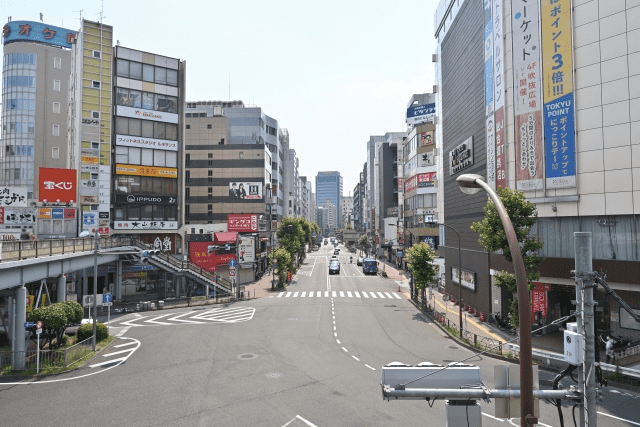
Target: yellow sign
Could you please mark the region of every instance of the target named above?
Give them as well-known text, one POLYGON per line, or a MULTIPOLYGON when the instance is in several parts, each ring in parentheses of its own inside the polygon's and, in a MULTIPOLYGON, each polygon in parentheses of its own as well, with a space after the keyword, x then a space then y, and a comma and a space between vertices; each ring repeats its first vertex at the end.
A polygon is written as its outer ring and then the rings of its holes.
POLYGON ((33 307, 35 300, 35 296, 31 295, 27 295, 26 306, 26 312, 28 313, 32 313, 33 311, 33 307))
POLYGON ((96 163, 96 165, 99 161, 99 159, 98 157, 88 156, 82 156, 81 158, 81 162, 84 163, 96 163))
POLYGON ((39 211, 39 218, 42 219, 51 219, 52 217, 52 215, 51 208, 40 208, 39 211))
POLYGON ((128 165, 116 164, 116 174, 125 175, 147 176, 152 177, 177 178, 177 168, 172 168, 154 167, 146 166, 128 165))
POLYGON ((542 0, 541 5, 541 21, 543 76, 544 104, 548 103, 573 91, 572 39, 571 16, 571 0, 542 0))

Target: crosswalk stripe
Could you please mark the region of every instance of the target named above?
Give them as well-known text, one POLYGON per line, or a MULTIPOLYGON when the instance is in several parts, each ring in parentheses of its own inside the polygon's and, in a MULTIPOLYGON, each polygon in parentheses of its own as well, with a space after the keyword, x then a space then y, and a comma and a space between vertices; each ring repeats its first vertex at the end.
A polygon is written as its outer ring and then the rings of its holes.
POLYGON ((291 297, 289 296, 293 293, 291 292, 287 292, 285 296, 285 298, 291 297))
POLYGON ((391 293, 390 295, 388 292, 384 292, 384 294, 390 299, 392 299, 391 293))
POLYGON ((315 296, 320 297, 322 296, 322 292, 321 291, 317 291, 317 295, 315 296))
POLYGON ((293 297, 297 297, 299 293, 300 292, 295 292, 293 296, 293 297))
POLYGON ((362 293, 365 298, 369 298, 369 295, 365 292, 363 291, 362 293))
POLYGON ((354 292, 355 296, 358 298, 360 298, 360 296, 359 292, 355 291, 354 292))
POLYGON ((307 296, 311 298, 314 297, 314 292, 312 291, 308 293, 310 294, 307 296))
POLYGON ((328 291, 325 291, 324 293, 324 297, 328 297, 328 291))
POLYGON ((343 291, 339 291, 340 297, 345 297, 344 292, 343 291))
POLYGON ((306 292, 302 292, 301 297, 305 297, 306 296, 306 292))
POLYGON ((370 292, 370 293, 373 299, 374 298, 378 298, 374 292, 370 292))
POLYGON ((332 291, 332 297, 335 297, 333 298, 337 297, 337 295, 336 291, 332 291))
POLYGON ((352 293, 349 291, 347 291, 347 294, 350 299, 352 297, 352 293))
POLYGON ((393 294, 395 298, 399 299, 403 299, 396 293, 393 294))
POLYGON ((280 292, 277 297, 280 298, 284 295, 284 293, 280 292))
POLYGON ((384 299, 386 297, 381 293, 383 292, 377 292, 380 297, 380 298, 384 299))

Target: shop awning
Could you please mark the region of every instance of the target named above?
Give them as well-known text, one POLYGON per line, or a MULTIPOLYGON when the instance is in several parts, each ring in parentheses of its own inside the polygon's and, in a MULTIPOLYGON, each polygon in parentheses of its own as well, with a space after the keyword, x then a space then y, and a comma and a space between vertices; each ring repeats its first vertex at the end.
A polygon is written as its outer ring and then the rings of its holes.
POLYGON ((215 233, 214 234, 214 243, 217 244, 235 243, 236 241, 236 237, 237 233, 235 232, 217 232, 215 233))
POLYGON ((432 236, 439 236, 439 229, 436 227, 432 228, 428 228, 424 227, 426 228, 411 228, 407 230, 412 234, 412 235, 417 237, 432 236))

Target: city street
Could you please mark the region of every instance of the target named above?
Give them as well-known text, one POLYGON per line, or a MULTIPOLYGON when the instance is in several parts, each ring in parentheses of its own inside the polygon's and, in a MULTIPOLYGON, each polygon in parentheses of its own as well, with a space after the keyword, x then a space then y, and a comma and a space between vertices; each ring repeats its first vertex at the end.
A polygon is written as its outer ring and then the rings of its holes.
MULTIPOLYGON (((343 248, 340 256, 341 270, 339 275, 328 275, 328 263, 334 247, 327 245, 309 254, 294 283, 284 291, 272 293, 265 297, 235 304, 129 314, 111 321, 111 333, 123 337, 82 368, 69 373, 33 381, 0 385, 0 410, 3 426, 112 426, 348 426, 441 426, 445 424, 444 403, 436 400, 431 409, 425 401, 383 401, 380 386, 380 367, 392 361, 415 364, 425 361, 444 364, 468 358, 472 353, 456 344, 425 318, 398 289, 399 283, 394 280, 362 275, 362 268, 348 262, 351 254, 343 248)), ((610 427, 640 425, 640 416, 636 410, 640 397, 637 393, 607 388, 599 410, 599 423, 610 427)), ((493 385, 493 366, 504 362, 478 355, 467 362, 481 367, 484 382, 490 389, 493 385)), ((547 402, 541 402, 540 425, 560 427, 556 408, 547 402)), ((482 402, 483 426, 506 426, 510 421, 493 419, 494 405, 482 402)), ((541 383, 547 389, 554 374, 541 370, 541 383)), ((571 407, 563 407, 565 426, 573 425, 571 407)))

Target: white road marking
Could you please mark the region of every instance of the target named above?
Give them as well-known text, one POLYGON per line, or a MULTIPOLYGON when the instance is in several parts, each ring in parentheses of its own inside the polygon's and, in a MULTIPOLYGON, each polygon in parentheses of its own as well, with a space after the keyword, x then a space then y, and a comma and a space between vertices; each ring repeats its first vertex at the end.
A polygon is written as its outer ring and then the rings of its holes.
POLYGON ((375 371, 376 369, 372 367, 367 364, 365 364, 366 367, 370 369, 375 371))
POLYGON ((280 292, 277 297, 277 298, 281 298, 284 294, 283 292, 280 292))
POLYGON ((328 291, 326 291, 325 290, 324 295, 325 298, 328 297, 328 291))
POLYGON ((400 295, 397 293, 395 293, 393 294, 395 298, 400 299, 402 299, 400 295))
POLYGON ((355 296, 358 298, 360 298, 360 295, 358 291, 354 291, 355 296))
POLYGON ((88 367, 93 368, 102 366, 118 362, 123 362, 128 358, 126 357, 121 357, 123 358, 114 359, 99 363, 93 364, 88 367))
POLYGON ((291 292, 287 292, 285 296, 285 298, 291 297, 289 296, 293 293, 291 292))
POLYGON ((144 319, 145 317, 149 317, 147 316, 139 316, 138 318, 128 321, 120 323, 120 325, 135 326, 143 326, 141 325, 134 324, 130 323, 132 322, 144 319))
POLYGON ((617 417, 600 411, 597 411, 597 413, 605 416, 613 418, 619 420, 627 422, 631 424, 637 425, 640 426, 640 423, 617 417))
POLYGON ((301 297, 302 298, 306 296, 306 292, 302 292, 301 297))
POLYGON ((337 338, 336 341, 339 345, 341 344, 339 340, 337 338))
POLYGON ((383 292, 377 292, 380 297, 380 298, 384 299, 385 298, 383 294, 381 293, 383 292))
POLYGON ((317 427, 317 426, 305 419, 298 415, 295 417, 308 425, 308 426, 313 427, 317 427))
POLYGON ((337 337, 337 333, 334 332, 334 336, 337 337))
POLYGON ((340 297, 345 297, 345 295, 343 291, 339 291, 340 297))
POLYGON ((352 358, 356 360, 356 361, 360 361, 357 357, 352 355, 352 358))
POLYGON ((392 294, 387 293, 389 292, 384 292, 384 293, 389 299, 393 299, 391 295, 392 294))
POLYGON ((107 357, 119 354, 127 353, 133 351, 135 351, 135 349, 125 349, 127 350, 123 350, 107 354, 101 356, 103 357, 107 357))
POLYGON ((188 323, 199 324, 204 324, 205 322, 196 321, 181 319, 179 318, 192 313, 187 312, 185 313, 184 313, 175 317, 166 320, 171 320, 188 323))
POLYGON ((118 344, 120 345, 115 345, 114 348, 118 348, 130 345, 135 344, 135 342, 128 342, 130 343, 118 344))
POLYGON ((369 295, 367 294, 368 293, 363 291, 362 293, 365 298, 369 298, 369 295))
POLYGON ((123 336, 130 328, 130 326, 126 327, 119 332, 116 336, 117 338, 118 336, 118 338, 123 336))
POLYGON ((317 291, 317 297, 321 297, 322 295, 321 291, 317 291))
POLYGON ((313 296, 314 298, 314 292, 312 291, 310 291, 308 297, 312 298, 313 296))
POLYGON ((299 292, 295 292, 293 296, 294 298, 298 296, 299 292))
POLYGON ((171 323, 159 322, 155 321, 158 319, 171 315, 171 313, 167 314, 165 314, 145 321, 145 323, 150 323, 162 325, 171 325, 171 323))
POLYGON ((373 299, 374 298, 378 298, 374 292, 370 292, 370 293, 373 299))
POLYGON ((346 352, 348 352, 348 350, 344 347, 341 348, 346 352))
POLYGON ((337 330, 335 325, 334 327, 334 331, 337 330))
POLYGON ((350 299, 352 297, 352 293, 349 291, 347 291, 347 294, 350 299))
POLYGON ((332 291, 332 297, 337 297, 336 291, 332 291))
POLYGON ((486 416, 500 422, 504 422, 504 420, 502 419, 497 418, 491 415, 484 413, 482 413, 482 415, 486 416))

